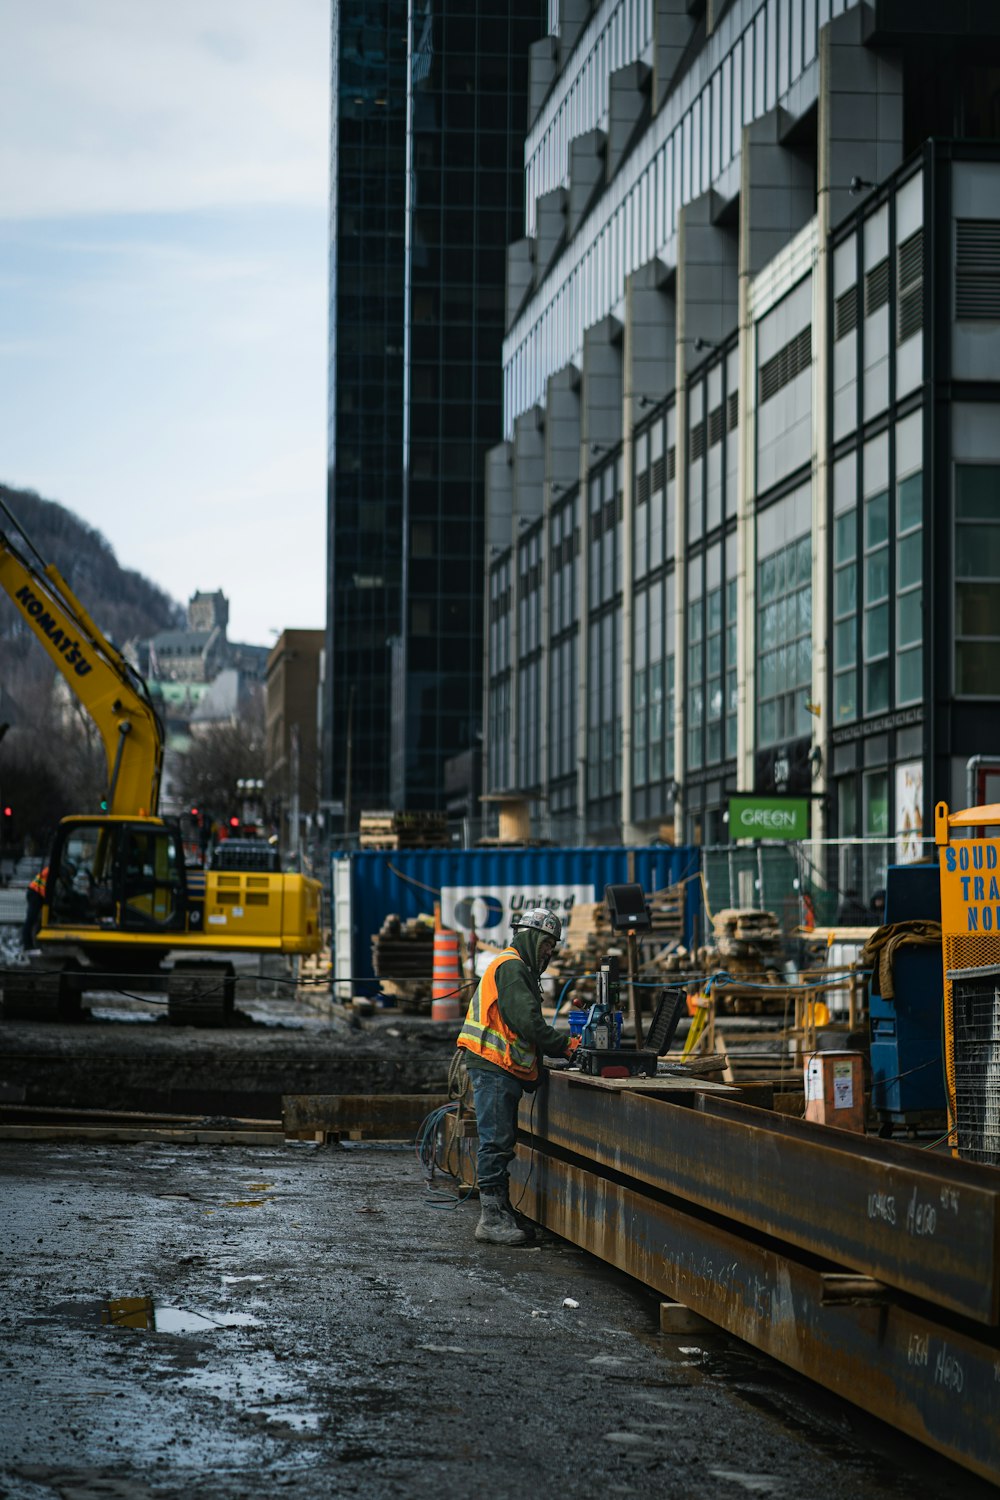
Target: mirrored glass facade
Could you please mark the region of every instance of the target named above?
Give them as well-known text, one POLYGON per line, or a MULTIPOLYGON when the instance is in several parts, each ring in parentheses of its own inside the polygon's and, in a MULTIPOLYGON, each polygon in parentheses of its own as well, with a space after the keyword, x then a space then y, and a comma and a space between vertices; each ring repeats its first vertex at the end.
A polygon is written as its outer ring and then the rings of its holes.
POLYGON ((326 795, 350 832, 361 808, 444 808, 444 762, 467 750, 479 755, 482 737, 484 456, 500 435, 506 246, 523 233, 523 146, 527 107, 525 57, 546 26, 544 0, 488 0, 472 7, 461 0, 337 0, 333 7, 333 110, 330 285, 329 545, 330 571, 324 777, 326 795))

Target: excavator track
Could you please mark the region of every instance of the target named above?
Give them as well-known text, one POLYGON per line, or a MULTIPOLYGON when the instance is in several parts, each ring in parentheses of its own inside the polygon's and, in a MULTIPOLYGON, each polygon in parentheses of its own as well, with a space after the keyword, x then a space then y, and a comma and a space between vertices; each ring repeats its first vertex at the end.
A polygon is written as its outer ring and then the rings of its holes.
POLYGON ((232 1024, 235 990, 235 970, 231 963, 210 962, 199 960, 177 960, 167 979, 168 1018, 171 1025, 188 1025, 208 1027, 232 1024))

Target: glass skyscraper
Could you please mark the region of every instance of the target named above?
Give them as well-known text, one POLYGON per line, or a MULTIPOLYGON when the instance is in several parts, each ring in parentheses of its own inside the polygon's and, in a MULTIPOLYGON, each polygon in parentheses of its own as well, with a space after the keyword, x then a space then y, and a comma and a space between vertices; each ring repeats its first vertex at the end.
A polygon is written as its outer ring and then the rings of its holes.
POLYGON ((502 357, 506 246, 523 234, 523 144, 527 121, 527 50, 546 30, 543 0, 411 0, 410 7, 395 0, 336 0, 333 6, 329 410, 329 590, 324 765, 325 798, 345 804, 343 827, 350 833, 361 807, 442 808, 445 761, 478 745, 481 731, 484 459, 502 431, 502 357))
POLYGON ((382 800, 388 776, 387 724, 389 641, 399 632, 403 561, 402 528, 402 459, 407 17, 407 0, 335 0, 332 12, 332 80, 328 415, 328 605, 323 747, 324 796, 347 804, 345 813, 370 799, 382 800))

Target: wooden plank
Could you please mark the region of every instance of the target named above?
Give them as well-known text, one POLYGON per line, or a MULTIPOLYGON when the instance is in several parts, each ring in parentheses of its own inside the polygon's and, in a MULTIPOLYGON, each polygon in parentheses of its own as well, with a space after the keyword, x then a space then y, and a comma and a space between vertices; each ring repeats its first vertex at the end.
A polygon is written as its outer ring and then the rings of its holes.
POLYGON ((739 1096, 739 1087, 692 1076, 674 1075, 659 1075, 654 1078, 635 1077, 621 1078, 608 1078, 580 1073, 570 1072, 568 1076, 570 1084, 614 1091, 630 1090, 668 1094, 696 1092, 720 1094, 728 1096, 739 1096))
POLYGON ((306 1094, 282 1096, 282 1118, 285 1136, 348 1135, 356 1133, 369 1138, 402 1140, 414 1138, 427 1115, 450 1102, 448 1095, 347 1095, 306 1094))
POLYGON ((59 1141, 89 1141, 128 1144, 157 1141, 173 1144, 256 1145, 282 1144, 284 1137, 277 1128, 268 1131, 152 1128, 120 1126, 84 1126, 67 1123, 44 1125, 18 1125, 0 1124, 0 1140, 16 1140, 28 1142, 59 1141))

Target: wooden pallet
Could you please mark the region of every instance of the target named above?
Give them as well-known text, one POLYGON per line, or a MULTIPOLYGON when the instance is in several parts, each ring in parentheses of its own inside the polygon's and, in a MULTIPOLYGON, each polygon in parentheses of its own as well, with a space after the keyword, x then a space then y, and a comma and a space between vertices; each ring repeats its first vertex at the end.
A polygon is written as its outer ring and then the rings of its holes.
POLYGON ((359 844, 360 848, 395 850, 406 848, 426 848, 447 847, 450 843, 445 814, 434 812, 411 812, 387 810, 383 811, 362 812, 359 819, 359 844))
POLYGON ((395 914, 389 914, 384 920, 380 929, 371 939, 373 971, 379 979, 382 992, 399 1002, 401 1009, 408 1013, 422 1014, 429 1012, 432 998, 434 935, 432 920, 428 918, 411 918, 404 922, 395 914))
POLYGON ((313 1095, 282 1095, 282 1113, 283 1133, 286 1138, 325 1141, 347 1137, 353 1140, 368 1139, 413 1140, 427 1116, 449 1102, 446 1095, 313 1095))

